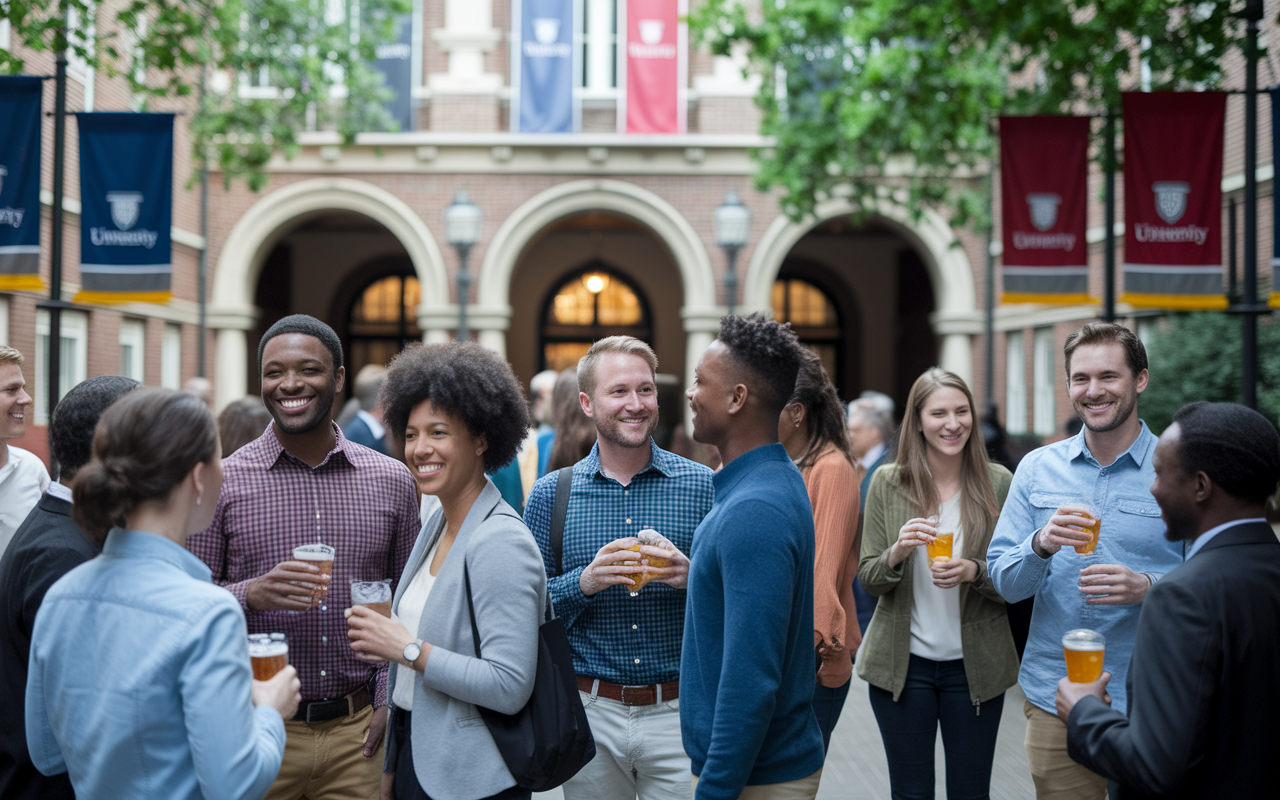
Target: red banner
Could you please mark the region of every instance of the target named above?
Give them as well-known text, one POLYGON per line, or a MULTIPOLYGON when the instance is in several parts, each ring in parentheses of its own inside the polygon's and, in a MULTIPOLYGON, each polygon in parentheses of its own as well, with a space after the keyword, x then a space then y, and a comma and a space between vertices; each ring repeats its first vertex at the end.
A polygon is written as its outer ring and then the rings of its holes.
POLYGON ((1000 117, 1003 260, 1003 303, 1027 302, 1073 304, 1089 302, 1086 228, 1089 121, 1088 117, 1000 117))
POLYGON ((1222 286, 1221 191, 1226 94, 1219 92, 1160 93, 1123 93, 1124 129, 1125 251, 1123 300, 1135 306, 1180 309, 1223 309, 1228 305, 1222 286))
POLYGON ((687 0, 622 0, 619 5, 625 5, 624 45, 626 53, 619 114, 620 132, 643 134, 661 134, 682 133, 686 131, 687 26, 682 20, 687 14, 687 0))

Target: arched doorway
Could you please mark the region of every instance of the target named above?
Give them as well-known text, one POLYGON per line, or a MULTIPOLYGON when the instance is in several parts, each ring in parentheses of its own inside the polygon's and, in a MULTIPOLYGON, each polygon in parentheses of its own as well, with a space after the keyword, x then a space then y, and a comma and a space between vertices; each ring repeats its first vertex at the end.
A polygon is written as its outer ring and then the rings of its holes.
POLYGON ((541 332, 541 369, 562 370, 576 365, 594 342, 609 336, 630 335, 645 341, 653 340, 647 301, 614 267, 599 259, 594 259, 571 273, 544 302, 541 332))
POLYGON ((839 278, 817 262, 800 259, 789 259, 780 270, 772 291, 772 309, 775 320, 790 323, 804 345, 817 354, 841 397, 846 400, 856 396, 861 389, 857 339, 859 330, 857 305, 839 278))

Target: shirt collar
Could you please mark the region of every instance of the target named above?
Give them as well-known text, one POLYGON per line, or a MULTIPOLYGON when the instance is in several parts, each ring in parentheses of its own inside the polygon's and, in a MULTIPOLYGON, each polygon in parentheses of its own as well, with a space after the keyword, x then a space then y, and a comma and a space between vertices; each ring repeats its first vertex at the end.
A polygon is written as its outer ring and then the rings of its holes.
MULTIPOLYGON (((650 458, 648 464, 636 474, 643 474, 651 470, 655 471, 666 477, 671 477, 673 473, 673 455, 657 446, 651 436, 650 441, 650 458)), ((591 476, 607 477, 603 473, 599 458, 599 445, 598 440, 592 447, 591 451, 581 462, 591 476)))
POLYGON ((883 443, 878 443, 868 450, 860 462, 863 467, 869 469, 886 450, 886 445, 883 443))
MULTIPOLYGON (((244 458, 267 469, 273 468, 287 452, 275 434, 275 425, 273 420, 262 436, 237 451, 236 455, 243 453, 244 458)), ((334 458, 335 454, 341 454, 342 459, 353 466, 357 466, 358 459, 352 458, 352 453, 348 452, 347 441, 339 427, 335 423, 330 422, 335 434, 335 445, 322 462, 314 467, 306 465, 309 469, 316 470, 325 466, 334 458)), ((301 464, 305 463, 290 454, 287 456, 301 464)))
POLYGON ((1187 553, 1186 559, 1189 559, 1197 554, 1208 542, 1221 533, 1234 526, 1257 523, 1266 523, 1265 517, 1232 520, 1217 526, 1202 534, 1195 539, 1187 553))
MULTIPOLYGON (((1152 434, 1144 421, 1140 420, 1140 432, 1128 449, 1115 460, 1117 461, 1127 455, 1136 466, 1141 467, 1149 456, 1157 441, 1157 437, 1152 434)), ((1082 425, 1080 432, 1068 442, 1068 460, 1074 460, 1079 457, 1087 457, 1093 464, 1098 462, 1088 450, 1085 440, 1085 429, 1082 425)))
POLYGON ((385 427, 379 419, 364 409, 357 410, 357 417, 364 421, 369 427, 374 439, 382 439, 385 434, 385 427))
POLYGON ((211 582, 211 569, 188 549, 163 536, 152 533, 115 528, 109 532, 103 547, 104 555, 126 558, 144 558, 157 559, 172 564, 195 579, 206 582, 211 582))
POLYGON ((758 464, 768 461, 784 461, 794 467, 794 463, 781 443, 776 443, 758 447, 736 458, 713 476, 713 484, 717 492, 726 491, 732 487, 741 477, 758 464))
POLYGON ((63 500, 69 503, 74 503, 72 489, 64 485, 57 481, 53 481, 49 485, 46 490, 48 494, 58 499, 63 500))

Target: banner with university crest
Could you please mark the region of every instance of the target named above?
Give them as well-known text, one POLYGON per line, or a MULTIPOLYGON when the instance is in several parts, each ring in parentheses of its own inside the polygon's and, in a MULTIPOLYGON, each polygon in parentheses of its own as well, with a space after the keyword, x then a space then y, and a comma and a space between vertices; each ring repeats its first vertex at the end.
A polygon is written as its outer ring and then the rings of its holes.
POLYGON ((172 270, 170 237, 172 204, 173 113, 111 113, 76 113, 79 129, 81 214, 81 290, 73 300, 79 303, 165 302, 169 301, 172 270))
POLYGON ((513 22, 511 44, 512 79, 511 131, 521 133, 572 133, 580 128, 580 102, 574 89, 575 77, 580 72, 580 47, 575 47, 575 36, 581 17, 581 0, 513 0, 512 8, 513 22))
POLYGON ((0 76, 0 290, 41 290, 45 288, 39 277, 41 208, 40 199, 42 81, 40 77, 20 76, 0 76))

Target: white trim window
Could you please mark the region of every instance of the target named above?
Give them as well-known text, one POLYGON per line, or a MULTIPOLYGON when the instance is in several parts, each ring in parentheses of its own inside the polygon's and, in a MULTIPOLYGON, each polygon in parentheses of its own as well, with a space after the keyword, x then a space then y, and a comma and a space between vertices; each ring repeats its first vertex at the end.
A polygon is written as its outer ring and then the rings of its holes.
POLYGON ((1006 334, 1006 382, 1005 423, 1007 434, 1023 434, 1027 432, 1027 386, 1026 379, 1024 334, 1020 331, 1011 331, 1006 334))
POLYGON ((161 387, 177 390, 181 388, 181 325, 169 323, 164 326, 161 346, 161 387))
MULTIPOLYGON (((88 318, 84 312, 64 311, 60 317, 60 328, 59 401, 74 386, 87 378, 88 318)), ((50 329, 49 312, 38 308, 36 323, 35 382, 37 391, 32 392, 35 424, 42 426, 49 423, 49 411, 47 407, 48 375, 48 353, 50 329)))
POLYGON ((8 345, 10 340, 9 321, 9 298, 6 296, 0 296, 0 345, 8 345))
POLYGON ((133 379, 141 383, 144 382, 145 362, 145 321, 136 319, 125 319, 121 321, 119 334, 120 354, 120 375, 133 379))
POLYGON ((0 49, 11 50, 11 22, 7 19, 0 19, 0 49))
POLYGON ((1056 375, 1055 359, 1056 347, 1053 327, 1045 327, 1035 329, 1033 348, 1033 430, 1038 435, 1053 435, 1057 428, 1055 413, 1056 375))
POLYGON ((581 54, 580 62, 582 72, 578 84, 584 97, 596 98, 615 97, 618 85, 618 0, 581 0, 581 27, 578 38, 581 54))

